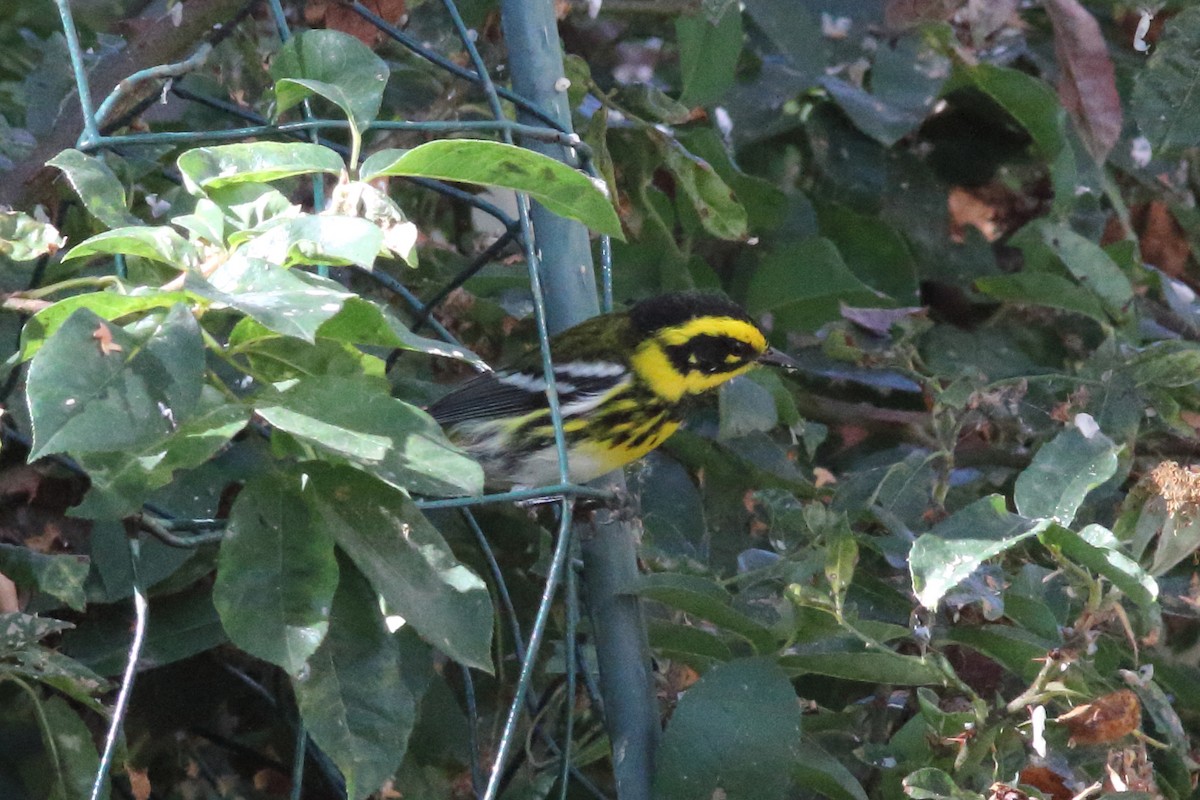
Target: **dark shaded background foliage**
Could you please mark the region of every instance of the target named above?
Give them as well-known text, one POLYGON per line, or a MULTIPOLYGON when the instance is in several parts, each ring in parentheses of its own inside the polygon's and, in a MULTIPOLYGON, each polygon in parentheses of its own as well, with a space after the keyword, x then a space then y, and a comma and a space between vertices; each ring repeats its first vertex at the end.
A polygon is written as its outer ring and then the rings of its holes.
MULTIPOLYGON (((580 3, 560 6, 576 122, 615 198, 627 239, 614 244, 617 301, 686 287, 721 289, 745 304, 806 367, 799 375, 740 380, 631 476, 641 498, 646 597, 666 728, 655 785, 662 796, 1007 797, 998 782, 1061 799, 1082 791, 1179 798, 1194 794, 1197 691, 1196 477, 1189 469, 1200 420, 1194 157, 1200 132, 1200 12, 1179 2, 1163 5, 1143 32, 1141 10, 1124 3, 780 0, 667 4, 609 0, 592 19, 580 3)), ((14 358, 6 402, 0 570, 15 582, 0 640, 0 796, 81 797, 96 763, 94 742, 128 643, 130 581, 121 516, 99 513, 101 490, 48 459, 26 466, 30 390, 14 358), (91 516, 69 511, 90 496, 91 516)), ((153 623, 128 722, 116 793, 141 797, 287 796, 298 714, 319 730, 322 714, 295 692, 286 671, 231 645, 261 630, 235 608, 213 609, 213 588, 258 558, 229 545, 176 551, 148 538, 141 547, 153 623)), ((365 687, 379 674, 369 659, 386 650, 405 667, 387 686, 409 704, 391 711, 414 729, 405 754, 393 728, 363 732, 365 772, 404 797, 468 796, 470 755, 460 673, 408 631, 392 642, 368 613, 382 577, 369 575, 345 538, 339 565, 325 523, 311 519, 264 522, 267 530, 304 530, 320 542, 281 538, 276 552, 321 546, 322 573, 292 578, 296 598, 338 591, 324 617, 344 664, 365 687)), ((0 9, 0 168, 16 174, 54 133, 59 101, 71 104, 65 47, 48 4, 29 1, 0 9)), ((297 457, 324 460, 277 431, 272 442, 242 433, 214 459, 127 491, 186 515, 226 518, 253 528, 250 495, 289 497, 297 457)), ((504 360, 530 342, 525 267, 510 249, 445 301, 437 317, 488 361, 504 360)), ((419 230, 419 267, 379 264, 422 297, 431 297, 495 235, 466 205, 393 181, 393 196, 419 230)), ((265 65, 279 45, 259 8, 219 42, 207 65, 180 84, 270 116, 274 94, 265 65)), ((370 32, 355 28, 391 68, 381 119, 486 118, 483 98, 370 32)), ((490 507, 481 514, 525 624, 535 604, 551 538, 536 514, 490 507)), ((276 338, 252 366, 273 379, 382 375, 382 356, 317 339, 276 338)), ((16 250, 2 257, 0 341, 14 342, 43 284, 110 271, 111 261, 42 263, 16 250)), ((128 209, 151 225, 161 202, 189 208, 172 166, 176 150, 110 152, 104 160, 128 188, 128 209)), ((543 709, 577 708, 575 763, 605 786, 607 745, 588 696, 563 697, 561 644, 542 661, 538 684, 543 709)), ((0 196, 29 212, 39 200, 72 246, 102 228, 63 186, 6 181, 0 196)), ((77 4, 93 58, 137 38, 137 4, 77 4)), ((409 351, 388 363, 392 392, 419 405, 461 371, 409 351)), ((477 674, 482 748, 488 753, 513 673, 508 629, 498 623, 495 680, 477 674)), ((381 2, 375 8, 439 50, 461 55, 440 6, 381 2)), ((138 129, 231 126, 228 116, 172 99, 128 123, 138 129)), ((554 759, 533 739, 507 783, 512 797, 556 792, 554 759)), ((504 44, 491 3, 460 4, 501 79, 504 44)), ((481 575, 488 569, 457 516, 429 515, 458 557, 481 575)), ((333 796, 337 769, 310 752, 304 796, 333 796)), ((290 6, 295 22, 347 28, 335 2, 290 6)), ((159 286, 171 272, 133 258, 129 285, 159 286)), ((419 144, 412 134, 369 135, 368 150, 419 144)), ((386 305, 369 282, 346 272, 346 285, 386 305)), ((311 467, 369 491, 341 466, 311 467)), ((159 311, 117 319, 136 333, 137 318, 166 325, 159 311)), ((5 230, 4 241, 33 242, 32 229, 5 230)))

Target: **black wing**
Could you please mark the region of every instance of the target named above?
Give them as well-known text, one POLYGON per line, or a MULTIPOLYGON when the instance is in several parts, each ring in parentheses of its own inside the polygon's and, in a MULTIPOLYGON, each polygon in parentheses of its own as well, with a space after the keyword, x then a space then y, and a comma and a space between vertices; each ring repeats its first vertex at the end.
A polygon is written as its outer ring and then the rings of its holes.
POLYGON ((522 416, 547 406, 547 400, 543 389, 537 392, 500 379, 512 373, 485 373, 468 380, 428 407, 427 411, 439 424, 446 425, 467 421, 513 416, 522 416))
MULTIPOLYGON (((540 365, 536 368, 507 370, 475 376, 431 405, 427 410, 441 425, 450 425, 466 421, 522 416, 548 408, 546 384, 540 365)), ((568 406, 582 404, 574 413, 586 411, 613 387, 627 379, 626 369, 621 364, 605 361, 596 361, 555 366, 555 379, 561 407, 571 413, 568 406)))

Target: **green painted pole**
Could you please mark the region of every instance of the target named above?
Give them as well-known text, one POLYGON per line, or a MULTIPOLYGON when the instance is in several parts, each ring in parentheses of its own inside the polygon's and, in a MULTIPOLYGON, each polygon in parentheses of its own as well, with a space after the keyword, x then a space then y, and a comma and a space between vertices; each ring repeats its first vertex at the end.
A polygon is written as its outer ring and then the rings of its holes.
MULTIPOLYGON (((584 585, 599 666, 606 725, 612 745, 615 776, 619 800, 650 800, 654 759, 660 729, 645 624, 639 599, 625 592, 637 577, 635 528, 613 511, 602 510, 576 524, 584 566, 584 585)), ((566 132, 572 130, 562 55, 552 0, 502 0, 502 25, 508 49, 513 89, 556 119, 566 132)), ((588 232, 582 225, 556 216, 535 203, 531 212, 551 334, 599 313, 596 284, 588 232)), ((564 161, 569 154, 560 144, 524 139, 523 145, 564 161)), ((612 473, 597 483, 622 495, 626 489, 621 473, 612 473)), ((518 122, 538 124, 537 120, 518 114, 518 122)))

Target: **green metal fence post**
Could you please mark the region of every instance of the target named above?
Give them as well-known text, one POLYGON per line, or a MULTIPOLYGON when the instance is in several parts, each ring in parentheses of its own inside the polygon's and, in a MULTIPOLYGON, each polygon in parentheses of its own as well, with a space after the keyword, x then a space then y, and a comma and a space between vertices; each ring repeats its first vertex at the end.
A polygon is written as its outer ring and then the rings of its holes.
MULTIPOLYGON (((646 800, 650 799, 654 755, 660 731, 645 624, 638 598, 624 593, 637 575, 635 529, 617 514, 602 510, 592 520, 577 525, 584 563, 585 589, 599 665, 606 723, 613 749, 613 761, 620 800, 646 800)), ((568 132, 571 126, 562 56, 552 0, 502 0, 502 20, 514 90, 551 115, 568 132)), ((587 231, 579 224, 561 218, 534 204, 532 217, 546 298, 547 318, 552 334, 598 313, 596 283, 587 231)), ((561 145, 527 140, 524 145, 562 160, 566 154, 561 145)), ((615 473, 600 480, 604 486, 622 494, 626 490, 621 474, 615 473)))

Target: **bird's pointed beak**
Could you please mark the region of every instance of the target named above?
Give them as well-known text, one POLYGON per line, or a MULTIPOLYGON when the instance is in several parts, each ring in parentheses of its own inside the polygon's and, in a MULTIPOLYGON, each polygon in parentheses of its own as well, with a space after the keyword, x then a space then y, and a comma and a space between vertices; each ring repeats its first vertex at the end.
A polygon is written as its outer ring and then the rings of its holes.
POLYGON ((791 357, 776 348, 770 347, 756 360, 761 364, 780 367, 790 371, 796 371, 801 369, 800 364, 791 357))

